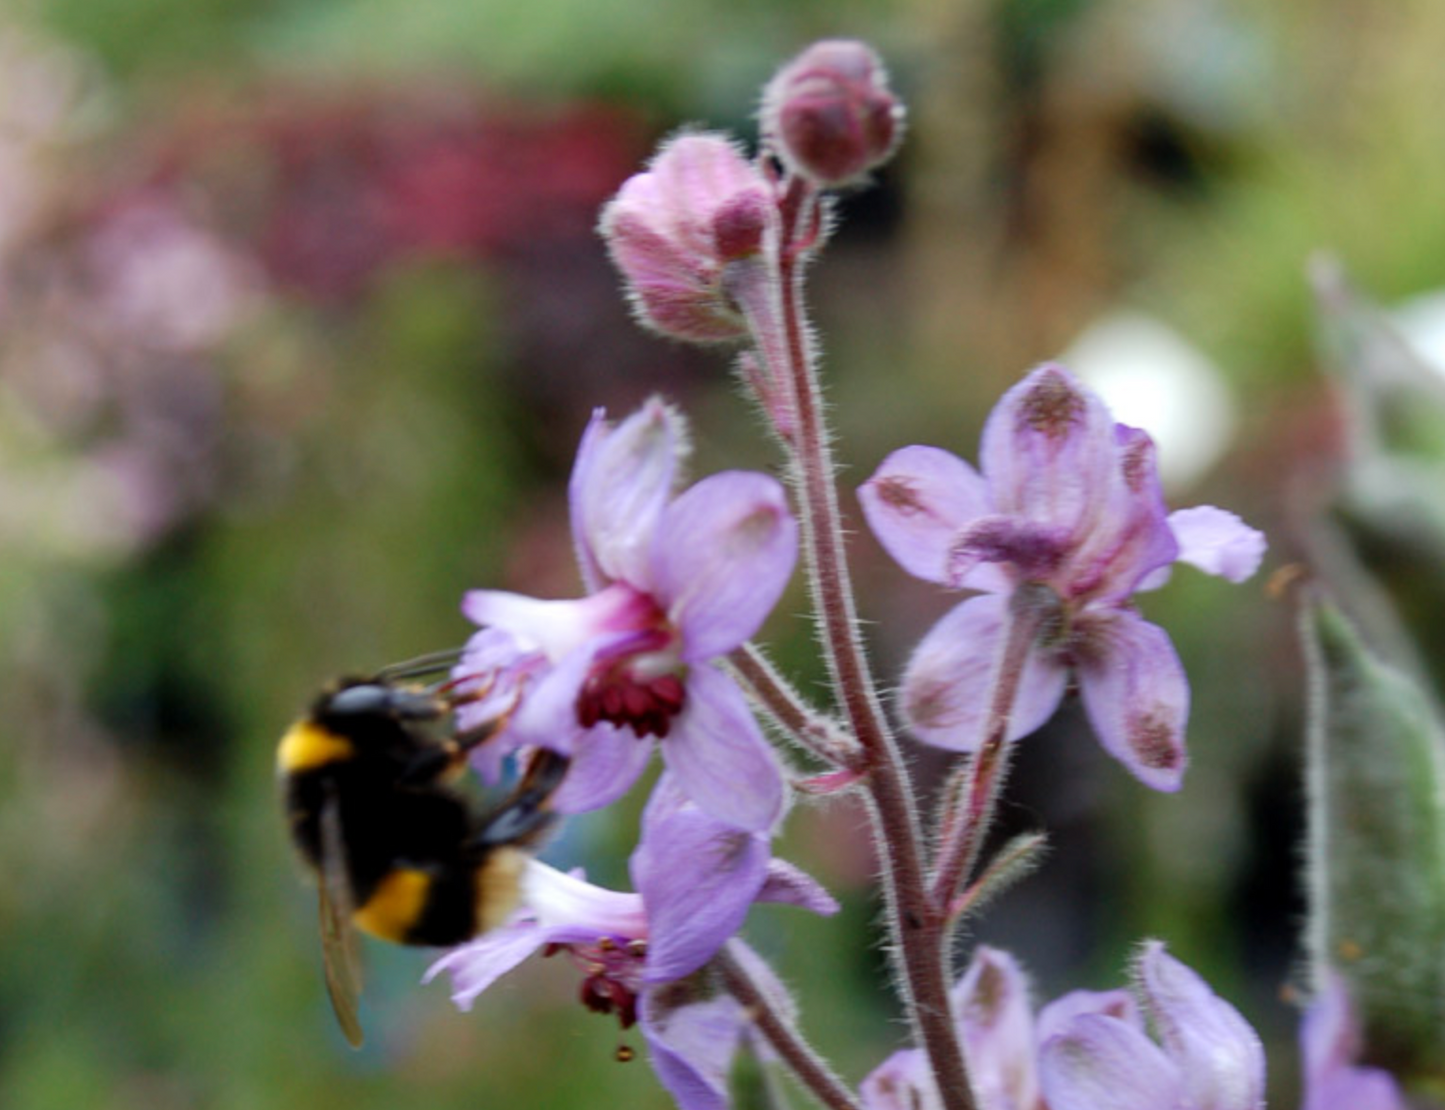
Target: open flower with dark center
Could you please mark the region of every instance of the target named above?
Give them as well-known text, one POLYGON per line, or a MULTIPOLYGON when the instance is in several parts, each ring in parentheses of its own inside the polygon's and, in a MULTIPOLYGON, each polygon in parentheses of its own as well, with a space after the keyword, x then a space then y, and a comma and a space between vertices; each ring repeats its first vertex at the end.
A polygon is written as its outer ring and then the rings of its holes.
POLYGON ((685 794, 705 810, 741 829, 768 830, 781 814, 784 798, 781 769, 738 687, 714 663, 753 635, 773 608, 791 575, 797 551, 797 530, 780 483, 761 473, 733 471, 711 475, 674 497, 674 482, 685 439, 681 417, 655 398, 614 428, 599 409, 583 435, 569 489, 574 538, 588 595, 577 600, 542 600, 494 590, 471 591, 462 602, 465 615, 484 627, 453 674, 487 693, 481 705, 465 710, 462 726, 502 711, 501 698, 511 697, 503 732, 485 746, 491 755, 524 746, 548 747, 571 757, 570 772, 552 802, 560 812, 578 812, 610 804, 637 780, 655 741, 685 794))
MULTIPOLYGON (((704 813, 682 793, 672 775, 664 773, 644 813, 642 839, 630 862, 637 894, 609 890, 532 860, 523 876, 523 907, 507 924, 445 954, 428 972, 427 980, 445 971, 452 976, 454 1002, 467 1010, 488 985, 535 953, 568 959, 580 971, 579 999, 589 1011, 615 1015, 623 1029, 639 1024, 659 1078, 685 1110, 720 1110, 727 1105, 727 1078, 732 1055, 752 1019, 731 996, 721 993, 703 969, 739 929, 754 902, 790 903, 825 915, 835 912, 838 904, 809 877, 785 862, 771 859, 768 835, 741 830, 704 813)), ((773 974, 745 945, 733 952, 748 963, 753 978, 771 984, 773 974)))
POLYGON ((859 492, 866 517, 877 538, 907 572, 952 588, 980 591, 947 614, 916 648, 902 682, 902 711, 917 737, 935 746, 971 752, 983 742, 997 666, 1008 626, 1010 598, 1024 587, 1049 604, 1023 668, 1010 718, 1009 740, 1034 732, 1053 714, 1074 674, 1089 718, 1103 746, 1147 785, 1165 791, 1179 788, 1186 762, 1184 740, 1189 694, 1185 673, 1166 632, 1137 614, 1131 595, 1163 583, 1174 561, 1183 561, 1238 583, 1255 572, 1264 552, 1264 536, 1224 510, 1205 506, 1169 514, 1162 498, 1153 443, 1145 432, 1115 423, 1102 401, 1059 365, 1043 365, 1010 390, 988 418, 981 443, 981 473, 946 450, 909 446, 891 454, 859 492))

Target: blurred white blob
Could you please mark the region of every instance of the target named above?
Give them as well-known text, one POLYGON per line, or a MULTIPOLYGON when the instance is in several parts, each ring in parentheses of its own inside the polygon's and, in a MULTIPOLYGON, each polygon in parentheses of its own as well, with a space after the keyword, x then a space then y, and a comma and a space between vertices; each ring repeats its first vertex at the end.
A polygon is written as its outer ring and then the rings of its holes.
POLYGON ((1410 299, 1397 307, 1391 315, 1402 337, 1419 358, 1440 375, 1445 378, 1445 289, 1428 292, 1410 299))
POLYGON ((1103 398, 1118 422, 1146 430, 1157 445, 1161 480, 1170 490, 1187 487, 1198 479, 1221 457, 1232 438, 1236 424, 1236 403, 1218 369, 1205 355, 1164 324, 1139 312, 1120 312, 1101 319, 1081 334, 1059 359, 1103 398))

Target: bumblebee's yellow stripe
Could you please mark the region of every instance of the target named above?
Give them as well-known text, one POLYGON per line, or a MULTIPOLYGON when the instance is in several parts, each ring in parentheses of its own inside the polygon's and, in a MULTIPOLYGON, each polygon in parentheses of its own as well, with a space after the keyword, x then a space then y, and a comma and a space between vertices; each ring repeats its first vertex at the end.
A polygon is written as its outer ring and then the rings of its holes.
POLYGON ((396 869, 385 877, 365 904, 354 912, 353 921, 357 927, 379 938, 395 942, 404 942, 407 935, 420 918, 427 902, 431 879, 427 872, 411 869, 396 869))
POLYGON ((310 721, 302 720, 292 726, 283 737, 277 749, 277 769, 286 774, 302 772, 353 757, 355 750, 350 741, 310 721))
POLYGON ((530 856, 522 850, 503 846, 493 850, 475 876, 477 926, 482 933, 503 925, 517 907, 521 897, 521 877, 530 856))

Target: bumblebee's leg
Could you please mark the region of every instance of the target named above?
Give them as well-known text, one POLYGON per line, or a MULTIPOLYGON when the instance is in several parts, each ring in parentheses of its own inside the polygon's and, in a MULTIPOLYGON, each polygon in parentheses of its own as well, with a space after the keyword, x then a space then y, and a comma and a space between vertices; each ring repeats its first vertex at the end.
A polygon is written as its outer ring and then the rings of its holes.
POLYGON ((422 786, 438 782, 461 770, 465 763, 466 749, 450 739, 422 747, 413 755, 399 775, 397 781, 400 786, 411 787, 422 786))
POLYGON ((487 819, 474 839, 476 845, 486 847, 523 842, 539 837, 553 822, 556 816, 547 808, 550 797, 560 785, 570 763, 568 757, 546 749, 538 749, 522 779, 510 797, 487 819))

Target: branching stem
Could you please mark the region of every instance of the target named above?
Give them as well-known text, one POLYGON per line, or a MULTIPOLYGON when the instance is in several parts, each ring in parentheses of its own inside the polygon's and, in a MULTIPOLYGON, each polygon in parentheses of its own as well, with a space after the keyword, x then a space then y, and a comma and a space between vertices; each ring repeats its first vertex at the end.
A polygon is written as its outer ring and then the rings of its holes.
POLYGON ((857 770, 861 763, 861 750, 856 742, 837 721, 814 708, 798 693, 754 644, 746 643, 730 655, 729 661, 764 711, 801 746, 835 767, 857 770))
POLYGON ((806 318, 802 277, 809 244, 821 226, 820 197, 812 186, 796 177, 785 184, 780 206, 783 227, 777 281, 770 295, 754 291, 759 300, 768 300, 766 312, 748 315, 773 388, 786 391, 793 428, 785 440, 792 449, 809 584, 820 640, 834 692, 861 750, 889 912, 893 952, 899 965, 902 998, 919 1042, 929 1058, 945 1110, 977 1110, 948 999, 951 971, 947 955, 946 908, 931 898, 912 789, 868 666, 857 620, 834 481, 834 469, 810 330, 806 318), (762 335, 772 321, 779 308, 783 335, 762 335))

